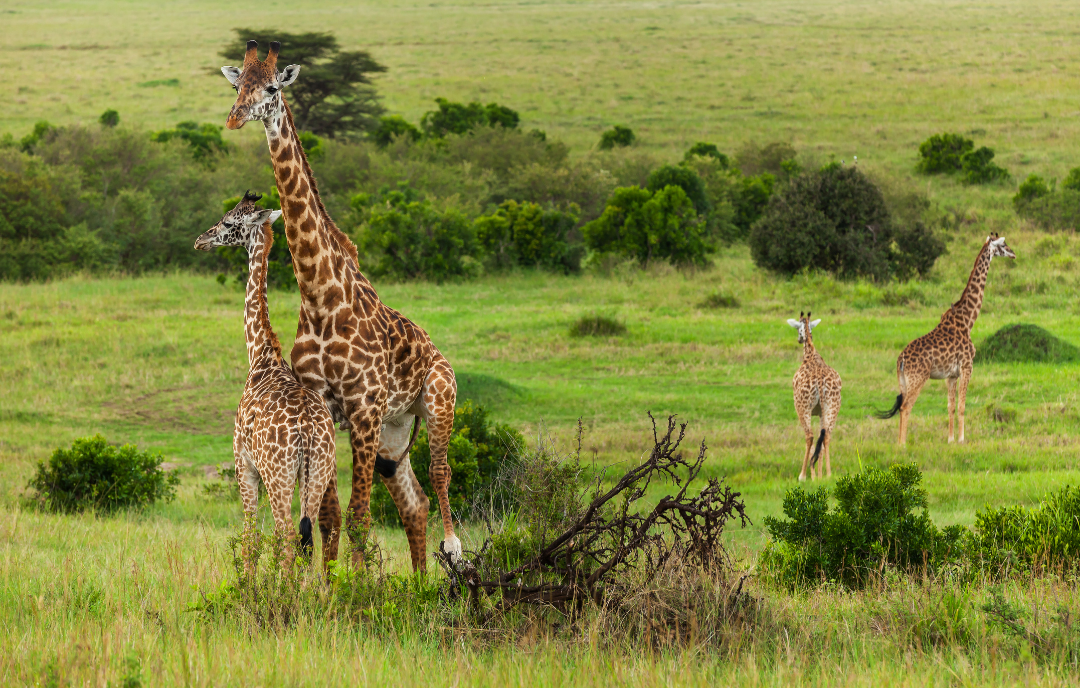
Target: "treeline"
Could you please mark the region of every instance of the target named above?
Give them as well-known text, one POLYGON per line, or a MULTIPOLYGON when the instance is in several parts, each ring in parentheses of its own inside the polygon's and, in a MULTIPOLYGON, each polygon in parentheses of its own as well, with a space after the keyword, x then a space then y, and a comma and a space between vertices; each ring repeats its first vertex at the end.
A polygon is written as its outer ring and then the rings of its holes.
MULTIPOLYGON (((524 131, 517 112, 497 104, 437 102, 417 127, 399 117, 384 117, 366 139, 301 135, 330 214, 360 249, 362 268, 375 279, 443 281, 520 267, 572 274, 590 265, 630 259, 644 266, 660 260, 680 266, 708 266, 710 254, 722 245, 749 240, 756 263, 781 275, 822 268, 842 278, 904 279, 925 273, 945 247, 921 222, 922 204, 900 208, 852 164, 803 169, 794 148, 785 143, 747 144, 730 156, 708 142, 698 142, 675 161, 663 161, 634 147, 632 132, 622 126, 605 133, 595 151, 572 158, 566 145, 537 130, 524 131)), ((279 203, 263 141, 227 144, 218 125, 187 122, 157 133, 121 126, 116 111, 108 111, 94 125, 57 127, 41 122, 22 139, 0 139, 0 280, 39 280, 79 271, 132 274, 180 268, 207 270, 242 278, 246 263, 234 250, 208 255, 191 250, 192 242, 247 188, 263 194, 268 207, 279 203)), ((273 286, 295 285, 286 242, 280 237, 271 256, 273 286)))

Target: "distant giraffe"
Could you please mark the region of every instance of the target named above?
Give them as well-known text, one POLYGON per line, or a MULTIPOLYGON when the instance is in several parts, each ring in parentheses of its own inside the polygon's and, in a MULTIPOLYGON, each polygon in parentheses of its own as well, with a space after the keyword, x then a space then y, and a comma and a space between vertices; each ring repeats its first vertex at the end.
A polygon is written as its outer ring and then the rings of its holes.
POLYGON ((1006 245, 1004 238, 992 233, 986 240, 977 257, 965 289, 960 298, 942 316, 939 324, 929 333, 911 342, 901 353, 897 362, 897 374, 900 392, 892 409, 878 416, 882 418, 890 418, 900 411, 899 445, 906 445, 909 415, 927 379, 946 379, 948 392, 949 442, 954 441, 954 414, 959 418, 959 442, 965 442, 965 413, 967 389, 973 370, 973 360, 976 350, 971 340, 970 333, 981 309, 989 266, 993 258, 998 256, 1014 259, 1016 254, 1006 245), (959 387, 959 403, 957 407, 957 391, 959 387))
MULTIPOLYGON (((219 246, 244 246, 249 253, 249 274, 246 292, 245 325, 249 372, 235 420, 234 439, 235 468, 248 528, 253 528, 260 480, 266 488, 277 532, 282 537, 291 532, 291 503, 294 486, 299 480, 301 500, 300 545, 306 556, 312 556, 312 517, 317 514, 325 491, 336 490, 335 441, 333 419, 323 400, 315 393, 303 387, 281 355, 281 347, 269 320, 266 293, 268 256, 273 243, 272 225, 282 212, 260 209, 254 205, 259 196, 246 193, 243 199, 214 226, 197 239, 194 248, 207 251, 219 246)), ((336 557, 338 534, 323 532, 323 566, 336 557)), ((292 556, 288 555, 286 564, 291 564, 292 556)))
POLYGON ((799 331, 798 342, 804 346, 803 362, 793 377, 793 392, 795 409, 806 438, 806 448, 799 479, 804 482, 808 466, 811 471, 811 478, 822 477, 822 467, 827 476, 831 477, 830 443, 841 404, 841 379, 834 369, 826 364, 813 346, 811 332, 821 321, 810 321, 811 315, 808 311, 805 315, 801 314, 799 320, 790 319, 786 322, 799 331), (815 414, 821 417, 821 428, 816 448, 810 456, 813 445, 812 418, 815 414), (821 455, 823 467, 817 463, 821 455))
POLYGON ((291 361, 302 384, 325 398, 332 412, 350 429, 353 460, 352 491, 346 517, 353 543, 353 562, 361 560, 363 532, 370 523, 370 493, 374 470, 379 472, 395 502, 404 523, 414 569, 426 569, 426 532, 429 501, 412 471, 408 453, 421 417, 427 424, 431 459, 428 471, 441 511, 444 534, 443 549, 452 556, 461 557, 461 543, 454 533, 448 495, 451 473, 446 456, 453 425, 456 387, 453 369, 422 328, 381 302, 370 282, 360 273, 355 245, 334 225, 323 204, 282 90, 297 79, 300 67, 292 64, 279 73, 275 68, 280 44, 272 42, 265 61, 258 60, 256 41, 248 42, 243 68, 223 66, 222 71, 238 93, 226 125, 235 130, 251 120, 263 122, 286 223, 286 234, 301 294, 301 312, 291 361))

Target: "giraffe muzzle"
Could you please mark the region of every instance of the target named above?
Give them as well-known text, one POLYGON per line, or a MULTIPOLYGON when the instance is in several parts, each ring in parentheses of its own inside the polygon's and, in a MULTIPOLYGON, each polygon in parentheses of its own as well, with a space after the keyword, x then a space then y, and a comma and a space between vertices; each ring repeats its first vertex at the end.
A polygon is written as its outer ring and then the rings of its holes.
POLYGON ((230 112, 230 113, 226 123, 226 128, 230 130, 238 130, 246 123, 247 108, 239 107, 234 107, 230 112))

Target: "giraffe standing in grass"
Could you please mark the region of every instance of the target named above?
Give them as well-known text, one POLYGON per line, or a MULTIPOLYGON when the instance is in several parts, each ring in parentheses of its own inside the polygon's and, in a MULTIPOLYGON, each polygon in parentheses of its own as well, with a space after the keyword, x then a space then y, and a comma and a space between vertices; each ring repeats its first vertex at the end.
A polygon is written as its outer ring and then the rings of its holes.
POLYGON ((931 332, 911 342, 901 353, 897 362, 897 374, 900 392, 892 409, 878 416, 886 420, 900 412, 899 445, 906 445, 910 413, 926 381, 930 379, 945 379, 947 383, 949 427, 948 442, 954 442, 954 416, 959 415, 959 442, 965 442, 965 413, 967 389, 973 370, 973 360, 976 352, 970 334, 981 309, 990 262, 995 257, 1015 258, 1015 253, 1006 245, 1004 237, 993 234, 988 236, 978 255, 964 291, 959 300, 943 314, 939 323, 931 332))
MULTIPOLYGON (((426 570, 426 532, 429 501, 412 471, 408 453, 422 417, 427 424, 431 455, 429 474, 440 508, 444 533, 443 550, 460 558, 461 544, 454 532, 448 496, 451 473, 446 456, 453 424, 457 385, 451 366, 421 327, 382 303, 370 282, 360 273, 355 245, 335 225, 324 207, 282 90, 297 79, 301 67, 292 64, 279 72, 275 67, 280 45, 273 41, 265 60, 258 60, 256 41, 249 41, 242 69, 226 66, 221 69, 238 94, 225 126, 237 130, 250 120, 263 122, 286 223, 286 234, 301 294, 301 308, 296 339, 291 355, 294 369, 304 386, 325 398, 333 414, 350 432, 353 461, 352 492, 346 514, 355 563, 361 561, 364 532, 370 524, 370 493, 374 471, 378 471, 395 502, 404 525, 414 569, 426 570)), ((324 507, 337 497, 328 491, 324 507)), ((329 522, 320 515, 320 529, 329 522)))
POLYGON ((812 330, 820 323, 820 319, 811 321, 811 315, 808 311, 804 316, 801 312, 799 320, 789 319, 787 323, 798 330, 798 341, 804 347, 803 361, 793 378, 793 393, 796 412, 805 435, 806 447, 799 480, 804 481, 809 466, 812 479, 822 477, 822 468, 827 476, 831 477, 830 443, 841 404, 841 378, 818 354, 812 342, 812 330), (813 415, 821 416, 821 428, 815 450, 812 428, 813 415), (822 461, 818 463, 819 455, 822 461))
MULTIPOLYGON (((234 446, 236 473, 246 518, 246 528, 253 528, 260 480, 267 490, 277 534, 284 537, 291 532, 291 503, 294 486, 299 482, 301 499, 300 544, 305 556, 310 557, 313 549, 312 519, 318 512, 324 493, 329 489, 336 490, 335 441, 333 419, 321 397, 302 386, 282 356, 280 344, 270 324, 266 294, 267 263, 273 240, 272 224, 282 213, 254 206, 259 197, 246 192, 244 198, 215 225, 197 239, 194 248, 207 251, 220 246, 244 246, 249 253, 249 276, 246 290, 245 333, 249 365, 248 377, 235 419, 234 446)), ((336 556, 337 532, 323 533, 324 566, 336 556)), ((291 565, 292 557, 290 553, 284 564, 291 565)))

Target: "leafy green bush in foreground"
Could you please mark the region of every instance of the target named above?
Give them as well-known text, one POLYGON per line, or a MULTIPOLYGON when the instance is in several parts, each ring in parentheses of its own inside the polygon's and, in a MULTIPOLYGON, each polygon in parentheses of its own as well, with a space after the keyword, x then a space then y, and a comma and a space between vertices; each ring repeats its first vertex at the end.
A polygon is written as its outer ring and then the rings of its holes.
POLYGON ((1004 577, 1015 571, 1021 573, 1036 573, 1046 569, 1075 570, 1080 561, 1080 488, 1067 486, 1058 492, 1049 494, 1035 509, 1022 506, 987 507, 977 513, 975 525, 970 540, 973 560, 993 576, 1004 577))
POLYGON ((886 568, 935 571, 954 562, 962 547, 963 526, 951 526, 939 531, 927 514, 927 494, 920 486, 921 474, 915 464, 893 466, 890 470, 871 469, 838 479, 834 491, 838 506, 830 512, 828 488, 821 488, 809 494, 799 486, 788 491, 782 508, 788 519, 764 518, 772 540, 761 555, 760 564, 770 578, 788 588, 811 586, 827 581, 836 581, 850 588, 861 588, 880 578, 886 568))
POLYGON ((174 498, 179 479, 175 473, 167 473, 161 469, 162 456, 138 451, 134 445, 112 446, 100 435, 75 440, 70 449, 57 448, 47 463, 39 462, 36 472, 28 486, 34 491, 34 499, 47 511, 63 513, 77 512, 89 509, 107 513, 126 508, 149 506, 158 501, 168 502, 174 498))

